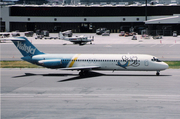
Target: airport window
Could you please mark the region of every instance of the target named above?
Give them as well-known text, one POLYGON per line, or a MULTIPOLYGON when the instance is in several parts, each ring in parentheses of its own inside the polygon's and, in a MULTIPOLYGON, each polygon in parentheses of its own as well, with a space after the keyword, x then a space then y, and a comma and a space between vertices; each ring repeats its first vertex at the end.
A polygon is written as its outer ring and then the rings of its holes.
MULTIPOLYGON (((86 16, 143 16, 145 15, 144 8, 145 8, 144 6, 138 7, 140 6, 128 7, 33 7, 23 7, 14 6, 10 7, 10 16, 83 16, 81 17, 86 16)), ((152 11, 147 13, 149 16, 166 15, 178 14, 179 12, 180 7, 178 6, 157 6, 159 7, 152 6, 148 6, 148 11, 152 11), (167 10, 167 9, 171 9, 172 10, 167 10), (165 10, 166 12, 163 11, 165 10)))

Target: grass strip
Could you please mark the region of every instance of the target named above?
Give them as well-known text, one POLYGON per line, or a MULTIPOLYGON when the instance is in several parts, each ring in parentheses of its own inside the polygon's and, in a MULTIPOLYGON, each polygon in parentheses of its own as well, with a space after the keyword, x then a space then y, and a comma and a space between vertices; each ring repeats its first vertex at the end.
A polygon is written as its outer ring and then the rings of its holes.
POLYGON ((166 61, 164 62, 168 64, 170 69, 180 69, 180 61, 166 61))
MULTIPOLYGON (((40 66, 38 66, 25 61, 0 61, 0 68, 43 68, 40 66)), ((180 69, 180 61, 165 61, 169 66, 170 69, 180 69)))
POLYGON ((0 67, 3 68, 41 68, 41 67, 30 63, 25 61, 0 61, 0 67))

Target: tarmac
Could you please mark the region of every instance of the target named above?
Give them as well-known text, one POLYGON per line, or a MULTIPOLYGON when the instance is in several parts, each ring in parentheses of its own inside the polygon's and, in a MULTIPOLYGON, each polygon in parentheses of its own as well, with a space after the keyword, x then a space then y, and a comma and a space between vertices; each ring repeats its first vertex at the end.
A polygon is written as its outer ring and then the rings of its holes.
POLYGON ((1 118, 4 119, 42 119, 47 118, 60 119, 58 118, 67 119, 146 119, 179 119, 180 115, 180 78, 179 69, 169 69, 162 71, 160 76, 155 76, 155 72, 132 72, 118 71, 113 73, 112 71, 95 71, 91 77, 79 77, 77 71, 66 71, 46 69, 26 69, 15 68, 11 69, 1 69, 1 118))
MULTIPOLYGON (((108 71, 94 71, 91 76, 85 77, 78 77, 78 71, 68 71, 56 70, 41 68, 1 68, 1 119, 42 119, 46 118, 59 119, 179 119, 180 115, 180 69, 169 69, 160 72, 160 76, 155 76, 156 72, 114 71, 116 72, 108 71)), ((93 34, 83 34, 89 36, 94 35, 95 39, 92 45, 88 44, 83 46, 74 45, 70 42, 62 40, 50 40, 40 39, 36 40, 35 36, 27 38, 41 51, 48 53, 105 53, 109 54, 114 53, 114 54, 123 53, 149 54, 157 56, 162 60, 180 60, 180 37, 163 37, 163 39, 144 39, 138 36, 138 40, 131 40, 132 37, 120 37, 115 33, 108 36, 100 36, 93 34)), ((0 43, 1 49, 1 60, 20 60, 21 55, 14 45, 10 42, 0 43)), ((58 36, 58 34, 50 34, 50 36, 54 37, 58 36)), ((81 34, 73 34, 76 35, 83 35, 81 34)))
MULTIPOLYGON (((82 36, 92 37, 90 38, 94 37, 94 42, 91 43, 96 44, 173 44, 180 44, 180 36, 176 37, 168 36, 162 36, 162 39, 153 39, 151 35, 149 38, 148 40, 140 35, 136 35, 137 39, 138 40, 132 40, 132 36, 125 37, 123 36, 119 36, 119 33, 111 33, 110 36, 107 36, 97 35, 94 33, 73 33, 73 36, 82 36)), ((33 37, 26 37, 34 44, 73 44, 71 42, 59 39, 35 39, 36 35, 34 33, 33 37)), ((58 33, 50 33, 49 36, 52 37, 58 37, 58 33)), ((23 36, 24 36, 24 32, 20 32, 20 35, 23 36)), ((8 42, 10 41, 6 41, 4 42, 8 42)))

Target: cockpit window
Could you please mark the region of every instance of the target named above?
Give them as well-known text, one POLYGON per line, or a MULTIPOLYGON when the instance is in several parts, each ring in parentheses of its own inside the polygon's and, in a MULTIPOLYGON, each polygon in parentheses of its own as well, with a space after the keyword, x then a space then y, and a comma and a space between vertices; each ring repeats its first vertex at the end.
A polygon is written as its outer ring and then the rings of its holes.
POLYGON ((160 60, 155 57, 152 57, 154 58, 150 60, 152 61, 161 62, 161 60, 160 60))

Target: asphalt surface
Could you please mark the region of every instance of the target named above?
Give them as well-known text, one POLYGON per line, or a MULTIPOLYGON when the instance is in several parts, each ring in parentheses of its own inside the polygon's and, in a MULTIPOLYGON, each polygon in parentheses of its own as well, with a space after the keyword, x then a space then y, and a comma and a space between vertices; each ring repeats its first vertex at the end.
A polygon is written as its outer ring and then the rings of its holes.
MULTIPOLYGON (((45 44, 35 44, 36 47, 41 51, 45 53, 52 53, 57 54, 61 53, 64 54, 68 53, 87 54, 128 54, 147 54, 155 56, 162 60, 168 60, 175 61, 180 60, 180 44, 173 45, 171 44, 165 44, 167 45, 159 44, 125 44, 127 45, 121 44, 110 44, 112 45, 107 44, 87 45, 82 46, 76 45, 71 45, 53 44, 49 44, 51 45, 45 44)), ((1 44, 1 60, 21 60, 20 58, 22 57, 21 53, 18 50, 13 44, 1 44)))
POLYGON ((21 69, 16 68, 12 69, 1 69, 1 118, 4 119, 39 119, 50 118, 57 119, 61 118, 66 119, 133 119, 179 119, 180 115, 180 78, 179 69, 169 69, 162 71, 160 76, 155 76, 155 72, 123 72, 99 71, 93 72, 92 76, 80 78, 77 71, 66 71, 46 69, 21 69))

